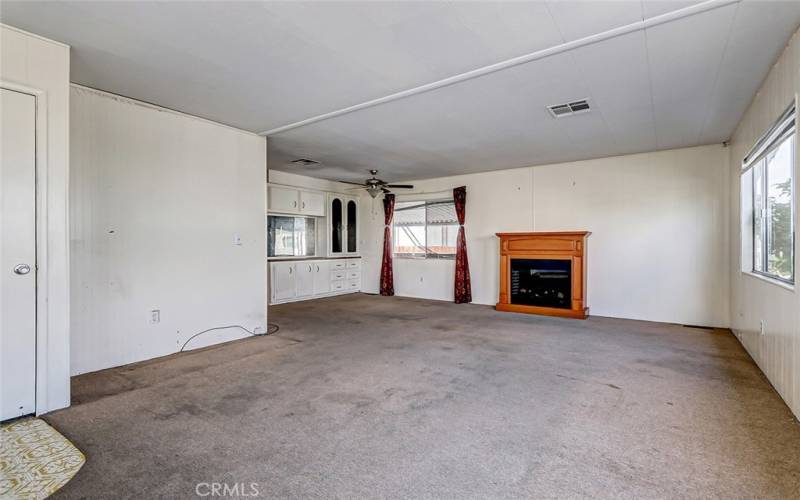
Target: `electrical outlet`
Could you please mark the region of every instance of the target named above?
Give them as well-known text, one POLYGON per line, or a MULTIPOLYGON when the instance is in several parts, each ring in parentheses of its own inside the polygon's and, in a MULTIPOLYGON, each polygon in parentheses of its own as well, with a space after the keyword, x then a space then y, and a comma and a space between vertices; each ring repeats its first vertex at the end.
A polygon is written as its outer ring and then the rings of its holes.
POLYGON ((151 310, 150 313, 149 323, 152 324, 160 323, 160 310, 151 310))
POLYGON ((233 244, 236 246, 241 246, 242 244, 241 238, 239 233, 234 233, 233 238, 233 244))
POLYGON ((760 335, 764 336, 765 334, 765 320, 761 319, 763 320, 760 320, 760 335))

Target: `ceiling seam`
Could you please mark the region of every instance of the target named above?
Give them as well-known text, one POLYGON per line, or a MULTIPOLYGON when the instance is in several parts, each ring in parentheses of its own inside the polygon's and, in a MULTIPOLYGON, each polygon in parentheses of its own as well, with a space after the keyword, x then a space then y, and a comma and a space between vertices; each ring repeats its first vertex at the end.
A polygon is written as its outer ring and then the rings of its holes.
POLYGON ((706 1, 649 18, 591 35, 509 59, 405 90, 336 110, 261 132, 258 135, 269 136, 371 107, 445 87, 521 65, 627 34, 674 21, 736 3, 742 0, 706 0, 706 1))
MULTIPOLYGON (((561 41, 561 45, 567 43, 566 38, 550 8, 549 1, 545 1, 544 5, 549 17, 559 36, 561 41)), ((556 120, 555 123, 556 128, 560 130, 561 133, 567 135, 571 140, 575 139, 570 136, 569 131, 565 124, 560 120, 556 120)))
POLYGON ((736 10, 733 15, 731 21, 726 39, 715 75, 714 82, 709 93, 708 99, 706 99, 706 116, 701 129, 697 138, 698 142, 701 142, 706 133, 707 128, 710 124, 711 114, 711 101, 718 86, 723 63, 727 54, 728 49, 734 26, 739 13, 740 4, 736 3, 736 10))
POLYGON ((644 29, 643 33, 645 40, 645 51, 647 62, 647 72, 650 95, 650 102, 652 121, 655 144, 655 149, 659 150, 659 144, 658 129, 656 121, 656 113, 654 101, 654 93, 650 52, 649 43, 648 30, 644 29))
MULTIPOLYGON (((585 72, 581 65, 576 62, 570 50, 568 54, 573 66, 580 69, 578 70, 581 75, 588 94, 588 99, 593 102, 597 102, 596 101, 590 88, 585 84, 586 80, 585 76, 585 72)), ((592 110, 599 114, 602 121, 610 135, 615 147, 620 147, 614 131, 607 121, 600 107, 592 108, 592 110)), ((553 23, 561 38, 562 43, 566 43, 566 38, 558 23, 549 6, 549 1, 545 1, 545 7, 553 23)), ((566 129, 566 134, 575 142, 577 142, 568 129, 566 129)), ((565 128, 562 124, 562 130, 565 128)))

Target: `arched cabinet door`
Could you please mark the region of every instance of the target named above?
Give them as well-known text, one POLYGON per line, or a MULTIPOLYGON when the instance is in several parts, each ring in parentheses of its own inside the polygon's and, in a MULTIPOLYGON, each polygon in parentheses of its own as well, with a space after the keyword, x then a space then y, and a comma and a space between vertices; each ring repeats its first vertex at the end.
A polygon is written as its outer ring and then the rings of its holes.
POLYGON ((358 213, 356 200, 347 200, 346 209, 347 220, 346 233, 346 249, 347 253, 352 254, 358 253, 357 214, 358 213))
POLYGON ((342 198, 333 195, 330 199, 330 207, 329 232, 330 242, 329 247, 331 255, 342 255, 344 248, 345 226, 344 215, 344 206, 342 198))

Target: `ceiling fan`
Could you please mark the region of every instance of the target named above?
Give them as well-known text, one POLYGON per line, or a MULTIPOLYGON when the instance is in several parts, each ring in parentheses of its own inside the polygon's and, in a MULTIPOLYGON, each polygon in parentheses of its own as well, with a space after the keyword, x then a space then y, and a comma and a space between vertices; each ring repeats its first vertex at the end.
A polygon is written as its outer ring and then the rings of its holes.
POLYGON ((369 171, 373 178, 366 179, 364 183, 358 183, 346 181, 339 181, 348 184, 356 185, 367 190, 372 198, 376 198, 380 193, 390 193, 388 188, 409 189, 413 189, 414 185, 402 184, 390 184, 376 177, 378 170, 373 169, 369 171))

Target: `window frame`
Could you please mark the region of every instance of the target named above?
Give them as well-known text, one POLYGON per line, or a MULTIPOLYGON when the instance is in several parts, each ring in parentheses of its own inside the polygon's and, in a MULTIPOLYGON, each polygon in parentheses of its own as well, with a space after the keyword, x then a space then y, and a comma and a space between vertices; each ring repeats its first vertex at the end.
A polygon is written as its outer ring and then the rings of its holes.
MULTIPOLYGON (((392 258, 419 260, 454 260, 456 256, 455 250, 452 254, 444 254, 432 253, 429 249, 427 242, 428 226, 428 217, 427 213, 429 205, 445 203, 452 203, 455 211, 455 200, 452 198, 443 198, 439 199, 419 200, 408 200, 398 201, 398 203, 415 203, 425 207, 425 215, 423 229, 426 238, 425 245, 425 254, 417 254, 399 253, 395 252, 396 244, 396 231, 399 226, 396 226, 394 216, 392 222, 392 258)), ((456 226, 459 226, 456 220, 456 226)), ((396 214, 397 208, 394 209, 396 214)))
POLYGON ((751 208, 749 244, 750 260, 749 269, 741 269, 746 273, 793 289, 797 278, 796 259, 796 229, 797 225, 796 208, 797 189, 796 168, 797 148, 796 99, 780 116, 779 118, 755 144, 743 160, 740 179, 749 173, 751 186, 749 204, 751 208), (787 279, 777 274, 769 272, 770 239, 771 218, 769 212, 769 167, 766 161, 767 156, 784 145, 787 141, 791 141, 790 170, 791 189, 790 200, 791 232, 791 277, 787 279), (761 192, 757 193, 757 184, 755 180, 756 169, 763 161, 761 192), (757 253, 756 245, 757 237, 760 237, 761 270, 757 269, 757 253), (757 218, 761 216, 761 234, 757 235, 757 218), (761 204, 756 207, 757 194, 761 197, 761 204))

